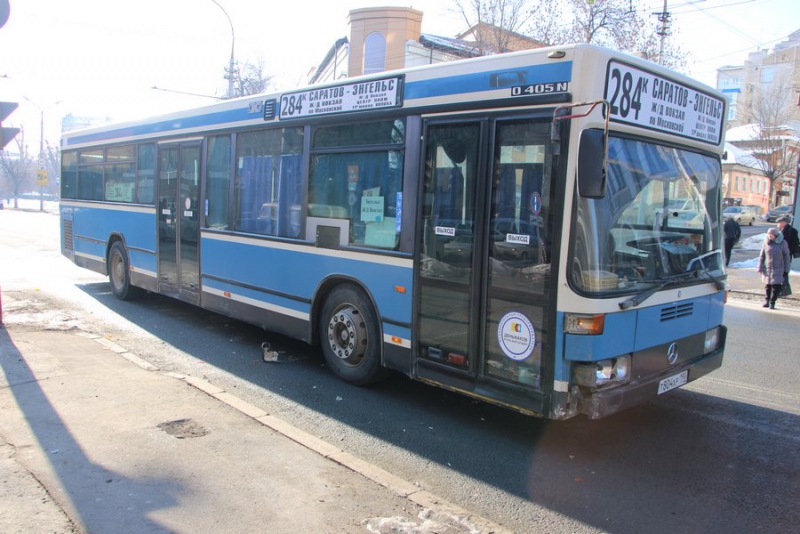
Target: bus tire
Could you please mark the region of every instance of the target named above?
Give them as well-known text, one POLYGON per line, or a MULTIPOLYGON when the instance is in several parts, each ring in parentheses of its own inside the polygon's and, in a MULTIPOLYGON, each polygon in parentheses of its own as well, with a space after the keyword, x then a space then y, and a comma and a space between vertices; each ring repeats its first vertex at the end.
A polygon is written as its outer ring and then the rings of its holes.
POLYGON ((345 284, 337 287, 329 294, 323 307, 320 319, 320 340, 324 356, 328 365, 340 379, 352 384, 361 386, 377 382, 385 376, 386 371, 381 365, 381 346, 380 331, 375 311, 363 291, 354 285, 345 284))
POLYGON ((124 246, 121 241, 116 241, 110 248, 108 260, 108 275, 113 295, 120 300, 133 300, 141 296, 144 291, 139 288, 131 285, 130 276, 129 260, 124 246))

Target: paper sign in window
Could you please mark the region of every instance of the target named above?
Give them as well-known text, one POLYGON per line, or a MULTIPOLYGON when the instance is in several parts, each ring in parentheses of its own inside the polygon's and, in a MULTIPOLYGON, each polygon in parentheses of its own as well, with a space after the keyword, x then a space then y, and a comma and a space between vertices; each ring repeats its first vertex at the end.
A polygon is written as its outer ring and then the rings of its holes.
POLYGON ((363 196, 361 203, 361 222, 382 222, 384 217, 384 196, 363 196))

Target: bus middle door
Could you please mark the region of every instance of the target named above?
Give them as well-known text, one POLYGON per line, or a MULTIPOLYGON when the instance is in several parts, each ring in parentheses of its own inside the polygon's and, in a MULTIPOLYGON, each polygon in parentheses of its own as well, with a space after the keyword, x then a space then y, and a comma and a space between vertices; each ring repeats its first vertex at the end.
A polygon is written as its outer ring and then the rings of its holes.
POLYGON ((159 145, 158 216, 158 247, 159 288, 161 292, 195 304, 199 304, 199 223, 200 209, 199 205, 201 146, 199 142, 159 145))

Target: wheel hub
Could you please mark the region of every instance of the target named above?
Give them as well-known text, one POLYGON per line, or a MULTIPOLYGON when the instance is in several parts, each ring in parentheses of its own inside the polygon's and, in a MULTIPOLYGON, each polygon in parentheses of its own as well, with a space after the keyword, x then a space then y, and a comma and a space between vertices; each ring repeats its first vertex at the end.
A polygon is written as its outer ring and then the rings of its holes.
POLYGON ((115 287, 120 288, 125 275, 124 267, 124 263, 119 257, 115 255, 112 259, 111 271, 112 273, 112 282, 114 283, 115 287))
POLYGON ((351 365, 358 365, 362 360, 366 352, 367 330, 359 311, 352 306, 348 305, 337 310, 328 323, 328 338, 331 350, 338 358, 351 365))

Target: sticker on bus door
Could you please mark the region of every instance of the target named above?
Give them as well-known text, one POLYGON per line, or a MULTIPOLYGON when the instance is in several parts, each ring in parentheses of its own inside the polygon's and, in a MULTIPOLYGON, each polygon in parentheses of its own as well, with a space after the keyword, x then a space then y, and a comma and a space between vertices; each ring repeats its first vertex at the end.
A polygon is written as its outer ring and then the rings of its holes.
POLYGON ((499 345, 504 354, 509 358, 516 361, 522 361, 528 358, 532 353, 535 346, 535 333, 533 325, 526 316, 518 312, 508 312, 500 321, 498 327, 497 334, 499 345))

